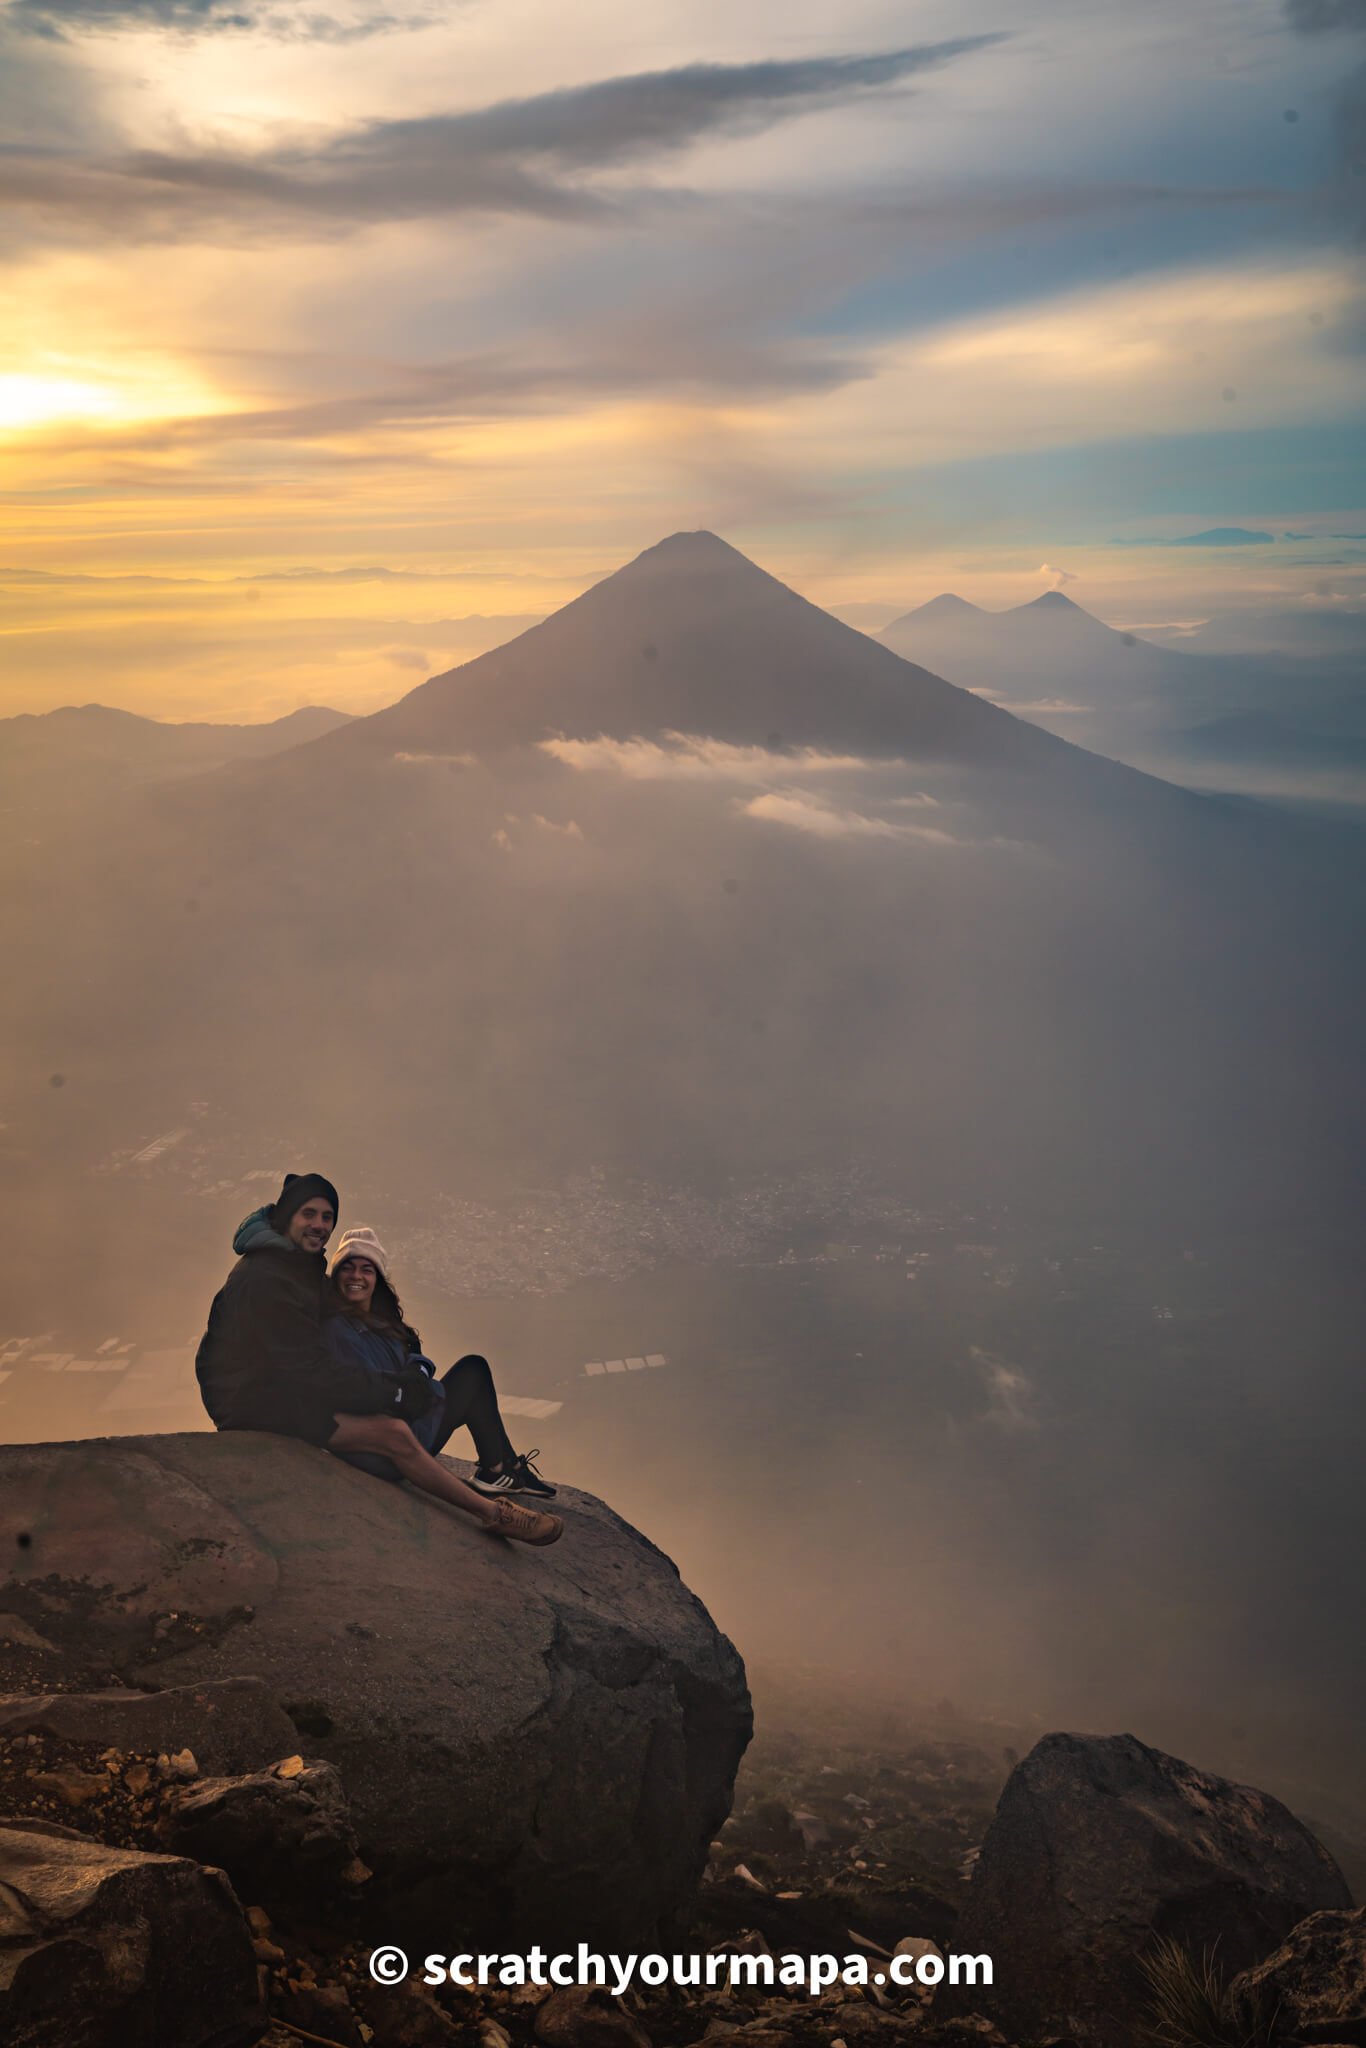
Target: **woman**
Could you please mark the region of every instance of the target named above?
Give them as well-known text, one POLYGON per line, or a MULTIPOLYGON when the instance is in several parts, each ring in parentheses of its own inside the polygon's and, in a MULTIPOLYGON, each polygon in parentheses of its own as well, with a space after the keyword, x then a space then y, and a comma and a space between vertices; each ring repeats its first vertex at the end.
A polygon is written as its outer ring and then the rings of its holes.
MULTIPOLYGON (((478 1494, 495 1497, 517 1492, 551 1500, 557 1491, 534 1468, 535 1451, 517 1455, 504 1428, 487 1359, 471 1353, 461 1358, 439 1380, 414 1328, 406 1321, 391 1279, 388 1256, 371 1229, 360 1225, 347 1231, 337 1245, 331 1276, 339 1310, 324 1326, 334 1357, 398 1379, 422 1372, 436 1396, 428 1413, 413 1418, 408 1424, 423 1449, 435 1457, 459 1426, 469 1426, 479 1463, 469 1483, 478 1494)), ((401 1476, 390 1460, 368 1452, 340 1451, 340 1455, 378 1476, 396 1480, 401 1476)))

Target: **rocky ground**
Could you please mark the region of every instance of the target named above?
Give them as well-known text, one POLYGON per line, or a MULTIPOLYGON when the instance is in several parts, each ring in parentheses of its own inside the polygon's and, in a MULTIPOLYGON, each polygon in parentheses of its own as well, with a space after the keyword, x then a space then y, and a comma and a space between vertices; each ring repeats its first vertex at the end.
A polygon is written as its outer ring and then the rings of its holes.
MULTIPOLYGON (((1087 2048, 1197 2048, 1301 2048, 1306 2044, 1366 2045, 1366 1914, 1340 1908, 1297 1918, 1282 1947, 1209 2003, 1167 2025, 1135 2006, 1120 2029, 1009 2033, 958 1999, 894 1985, 835 1986, 820 1995, 751 1986, 609 1992, 585 1988, 377 1986, 369 1977, 368 1870, 357 1854, 341 1780, 333 1765, 297 1752, 249 1773, 213 1778, 190 1748, 118 1747, 10 1727, 0 1738, 0 1827, 55 1830, 80 1862, 79 1840, 229 1867, 255 1955, 256 1989, 246 1948, 247 2004, 259 2017, 231 2031, 235 2043, 261 2025, 258 2048, 368 2048, 689 2048, 700 2041, 736 2048, 1087 2048)), ((1006 1781, 1019 1788, 1056 1751, 1069 1771, 1069 1744, 1083 1752, 1075 1782, 1111 1793, 1104 1770, 1138 1771, 1137 1809, 1154 1811, 1173 1782, 1195 1796, 1197 1853, 1220 1822, 1261 1832, 1273 1804, 1124 1739, 1033 1738, 1036 1731, 970 1721, 951 1710, 887 1710, 813 1675, 768 1679, 757 1677, 758 1732, 739 1773, 733 1812, 714 1843, 690 1921, 666 1945, 683 1954, 864 1956, 872 1976, 894 1953, 921 1953, 974 1945, 968 1888, 1006 1781)), ((235 1695, 201 1700, 227 1747, 235 1695)), ((158 2048, 207 2039, 196 2007, 193 2034, 148 2037, 158 2048)), ((44 2047, 65 2037, 48 2026, 15 2037, 44 2047)), ((55 1718, 88 1715, 92 1703, 69 1699, 55 1718)), ((259 1705, 245 1694, 235 1702, 245 1726, 259 1705)), ((196 1928, 206 1900, 178 1908, 196 1928)), ((1074 1854, 1065 1830, 1047 1856, 1074 1854)), ((1224 1876, 1233 1871, 1237 1845, 1224 1844, 1224 1876)))
MULTIPOLYGON (((908 1936, 948 1943, 977 1848, 1017 1749, 995 1731, 958 1723, 950 1713, 919 1722, 849 1702, 840 1710, 826 1689, 789 1680, 769 1688, 774 1710, 766 1715, 760 1690, 760 1729, 742 1767, 733 1813, 713 1846, 694 1921, 670 1945, 677 1950, 889 1955, 908 1936)), ((836 1987, 820 1997, 750 1988, 630 1993, 622 2000, 535 1989, 463 1991, 376 1987, 367 1973, 368 1943, 360 1936, 366 1871, 358 1865, 323 1915, 246 1897, 263 1992, 274 2027, 266 2048, 300 2040, 422 2048, 463 2040, 478 2048, 553 2042, 557 2048, 673 2048, 738 2031, 748 2045, 888 2042, 904 2036, 923 2044, 1003 2041, 986 2022, 961 2019, 935 2027, 923 1992, 836 1987)), ((0 1814, 71 1827, 118 1847, 165 1853, 183 1836, 182 1807, 203 1775, 192 1751, 140 1753, 28 1734, 0 1738, 0 1814)), ((274 1772, 287 1781, 318 1768, 298 1757, 279 1760, 274 1772)))
POLYGON ((853 1672, 751 1673, 757 1735, 743 1665, 664 1555, 592 1496, 561 1492, 574 1541, 515 1556, 451 1515, 288 1441, 235 1433, 0 1448, 0 1840, 0 2035, 7 2048, 234 2048, 299 2039, 337 2048, 692 2048, 899 2048, 1366 2048, 1366 1914, 1314 1833, 1269 1793, 1207 1773, 1125 1734, 1079 1734, 993 1723, 867 1693, 853 1672), (410 1951, 667 1950, 725 1981, 611 1994, 588 1987, 375 1985, 368 1974, 372 1944, 397 1941, 410 1951), (764 1958, 855 1960, 822 1994, 754 1982, 764 1958), (992 1982, 898 1985, 896 1955, 935 1969, 959 1955, 992 1958, 992 1982), (1176 2023, 1155 2032, 1148 1998, 1155 1961, 1176 2023), (1198 1981, 1211 1952, 1221 1981, 1198 1981))

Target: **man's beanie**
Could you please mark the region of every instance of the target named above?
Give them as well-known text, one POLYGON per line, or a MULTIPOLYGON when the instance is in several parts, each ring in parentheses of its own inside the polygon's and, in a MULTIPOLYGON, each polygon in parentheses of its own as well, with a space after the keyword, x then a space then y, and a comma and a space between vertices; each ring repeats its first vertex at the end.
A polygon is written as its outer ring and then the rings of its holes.
POLYGON ((302 1174, 286 1173, 280 1193, 273 1206, 271 1221, 277 1232, 284 1233, 292 1217, 304 1203, 316 1196, 324 1196, 331 1202, 335 1218, 339 1213, 339 1197, 333 1184, 323 1175, 311 1172, 302 1174))

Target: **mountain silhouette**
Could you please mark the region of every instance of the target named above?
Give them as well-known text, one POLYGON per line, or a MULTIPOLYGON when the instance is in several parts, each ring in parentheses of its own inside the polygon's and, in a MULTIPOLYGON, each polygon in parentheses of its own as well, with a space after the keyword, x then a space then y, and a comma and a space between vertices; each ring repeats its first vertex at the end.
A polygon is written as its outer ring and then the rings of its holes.
POLYGON ((235 759, 262 756, 309 740, 348 722, 350 715, 324 706, 306 706, 271 721, 246 724, 164 721, 95 703, 0 719, 0 766, 22 761, 27 769, 47 761, 66 769, 87 760, 138 774, 189 772, 235 759))
POLYGON ((1166 767, 1166 755, 1154 742, 1165 730, 1180 730, 1218 677, 1201 659, 1157 647, 1134 632, 1114 630, 1061 591, 1049 591, 1021 605, 996 612, 938 598, 897 618, 882 631, 881 640, 904 658, 930 666, 961 687, 975 691, 1046 730, 1088 748, 1144 766, 1166 767))
POLYGON ((275 720, 255 724, 173 723, 94 703, 0 719, 0 845, 6 834, 29 834, 36 826, 45 836, 106 811, 129 791, 184 776, 195 776, 231 762, 262 758, 305 743, 350 722, 347 714, 322 706, 304 707, 275 720))
POLYGON ((909 754, 975 762, 1037 762, 1049 751, 1037 733, 884 648, 805 600, 712 533, 678 533, 655 546, 513 641, 419 686, 393 706, 362 721, 330 743, 335 756, 385 747, 440 750, 526 746, 552 735, 652 737, 666 731, 701 733, 732 743, 767 746, 851 746, 880 755, 909 754))
POLYGON ((928 624, 941 619, 946 621, 956 616, 977 615, 981 609, 953 593, 942 593, 891 622, 888 627, 883 629, 884 634, 913 620, 928 624))
POLYGON ((1050 590, 1020 605, 993 612, 946 593, 893 619, 878 636, 897 651, 928 643, 922 636, 932 635, 943 647, 997 649, 1005 660, 1013 653, 1027 655, 1028 643, 1020 642, 1020 633, 1050 635, 1049 647, 1067 658, 1066 651, 1088 647, 1092 652, 1103 643, 1113 643, 1129 652, 1144 651, 1160 657, 1167 653, 1134 634, 1113 630, 1063 592, 1050 590))

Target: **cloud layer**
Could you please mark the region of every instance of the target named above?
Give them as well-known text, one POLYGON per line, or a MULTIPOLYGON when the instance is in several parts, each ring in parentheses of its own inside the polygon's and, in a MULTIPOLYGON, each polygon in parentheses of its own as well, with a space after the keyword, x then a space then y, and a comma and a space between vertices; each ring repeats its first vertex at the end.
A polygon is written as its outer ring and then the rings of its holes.
POLYGON ((366 224, 485 212, 589 221, 620 210, 624 195, 597 192, 583 179, 677 152, 706 139, 753 134, 802 112, 832 107, 894 86, 1001 42, 1000 34, 983 34, 880 53, 732 65, 702 64, 618 77, 463 112, 365 123, 306 142, 267 143, 249 151, 140 149, 82 159, 38 149, 0 160, 0 195, 10 206, 90 223, 118 217, 123 231, 156 239, 254 226, 257 231, 354 230, 366 224))
POLYGON ((11 30, 62 41, 74 41, 83 36, 149 31, 181 35, 258 34, 289 41, 347 43, 378 35, 433 25, 433 12, 392 12, 377 8, 348 15, 286 4, 241 5, 241 0, 11 0, 3 21, 11 30))
MULTIPOLYGON (((679 526, 717 529, 819 602, 884 619, 948 588, 1003 607, 1070 575, 1100 616, 1186 620, 1260 602, 1287 612, 1314 597, 1310 545, 1110 548, 1105 534, 1350 533, 1362 525, 1360 363, 1366 300, 1350 194, 1358 8, 1253 0, 1233 21, 1160 0, 1137 15, 1049 0, 1026 21, 929 0, 910 42, 867 0, 840 17, 808 0, 700 17, 674 0, 646 20, 617 0, 588 0, 571 25, 544 0, 490 10, 391 0, 0 0, 0 555, 22 579, 6 644, 11 709, 90 692, 91 670, 147 708, 284 708, 303 695, 365 708, 478 644, 462 617, 526 623, 679 526)), ((1349 543, 1318 550, 1348 604, 1358 589, 1349 543)))

